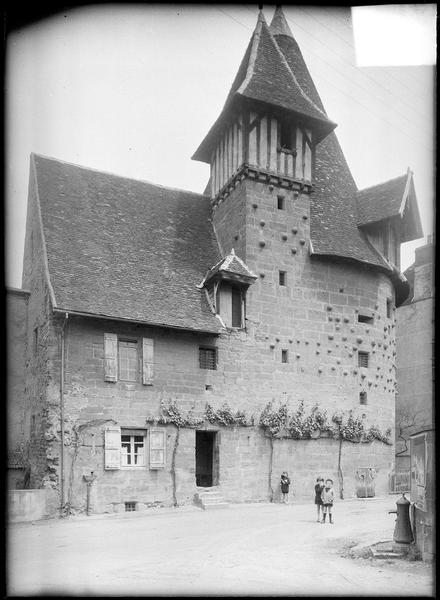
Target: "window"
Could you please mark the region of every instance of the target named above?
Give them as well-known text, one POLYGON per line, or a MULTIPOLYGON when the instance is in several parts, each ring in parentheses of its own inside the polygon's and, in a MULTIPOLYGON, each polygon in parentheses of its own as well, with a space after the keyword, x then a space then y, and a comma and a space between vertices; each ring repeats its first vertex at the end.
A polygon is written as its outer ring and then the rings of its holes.
POLYGON ((118 362, 119 378, 120 380, 137 382, 138 363, 137 346, 137 341, 130 341, 118 340, 118 362))
POLYGON ((33 333, 33 350, 34 354, 37 354, 39 341, 39 328, 38 326, 34 328, 33 333))
POLYGON ((386 303, 386 315, 389 320, 392 316, 392 300, 389 298, 387 298, 386 303))
POLYGON ((282 286, 286 286, 287 284, 287 273, 284 271, 279 271, 279 285, 282 286))
POLYGON ((280 147, 284 150, 293 150, 292 129, 291 125, 287 122, 280 122, 279 135, 280 135, 279 140, 280 147))
POLYGON ((242 327, 242 292, 240 288, 232 285, 232 327, 242 327))
POLYGON ((277 198, 277 208, 280 210, 285 210, 285 197, 282 195, 278 195, 277 198))
POLYGON ((216 297, 216 310, 227 327, 240 328, 244 327, 244 314, 245 292, 243 288, 237 285, 232 285, 226 282, 222 282, 218 287, 216 297))
POLYGON ((284 349, 281 352, 281 362, 284 363, 288 363, 288 350, 284 349))
POLYGON ((132 466, 145 466, 145 437, 143 433, 139 431, 137 432, 121 430, 121 467, 132 466))
POLYGON ((367 368, 368 367, 369 359, 369 353, 367 352, 358 351, 358 366, 367 368))
POLYGON ((136 511, 136 502, 125 502, 125 512, 132 512, 136 511))
POLYGON ((363 323, 372 324, 373 322, 373 318, 371 315, 363 314, 358 314, 358 322, 363 323))
POLYGON ((361 405, 366 405, 367 403, 367 394, 365 391, 361 391, 359 395, 359 401, 361 405))
POLYGON ((205 369, 214 370, 216 369, 217 358, 216 354, 216 348, 199 347, 199 365, 201 369, 205 369))

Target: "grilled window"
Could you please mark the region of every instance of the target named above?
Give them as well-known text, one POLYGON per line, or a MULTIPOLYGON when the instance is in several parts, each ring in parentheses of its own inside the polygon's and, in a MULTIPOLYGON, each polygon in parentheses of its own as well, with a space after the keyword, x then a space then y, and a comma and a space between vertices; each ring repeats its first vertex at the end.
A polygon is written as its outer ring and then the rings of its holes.
POLYGON ((200 347, 199 350, 199 364, 201 369, 206 369, 215 370, 217 361, 216 349, 212 348, 200 347))
POLYGON ((137 346, 137 342, 133 341, 127 341, 119 340, 118 345, 119 379, 126 381, 137 381, 138 361, 137 346))
POLYGON ((125 512, 132 512, 136 511, 136 502, 125 502, 125 512))
POLYGON ((365 352, 358 352, 358 366, 367 368, 368 367, 369 359, 369 353, 365 352))

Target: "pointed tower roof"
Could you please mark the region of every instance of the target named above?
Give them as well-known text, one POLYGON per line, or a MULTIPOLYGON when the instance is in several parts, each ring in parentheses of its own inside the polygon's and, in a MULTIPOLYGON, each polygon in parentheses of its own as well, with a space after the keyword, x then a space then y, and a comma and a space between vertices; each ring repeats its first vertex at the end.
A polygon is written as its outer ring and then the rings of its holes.
POLYGON ((293 38, 293 35, 291 31, 286 18, 282 9, 279 4, 276 8, 270 27, 270 30, 273 35, 285 35, 293 38))
POLYGON ((192 159, 210 162, 211 152, 227 118, 237 104, 247 101, 258 102, 301 117, 315 129, 317 140, 327 136, 337 125, 329 120, 323 109, 313 102, 301 87, 295 75, 269 29, 262 11, 260 11, 256 27, 229 93, 222 111, 219 117, 195 153, 192 159))

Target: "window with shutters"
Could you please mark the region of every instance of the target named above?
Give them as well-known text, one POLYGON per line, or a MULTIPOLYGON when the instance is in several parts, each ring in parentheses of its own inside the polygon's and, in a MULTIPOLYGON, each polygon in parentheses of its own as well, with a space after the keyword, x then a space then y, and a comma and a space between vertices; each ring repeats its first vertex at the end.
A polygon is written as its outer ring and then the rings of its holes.
POLYGON ((367 352, 358 351, 358 366, 361 367, 367 368, 368 367, 369 359, 369 353, 367 352))
POLYGON ((116 334, 110 333, 104 333, 104 380, 115 383, 119 380, 126 382, 139 382, 140 354, 142 355, 142 383, 145 385, 153 385, 154 373, 154 340, 149 338, 142 338, 141 352, 139 342, 135 340, 120 338, 116 334))
POLYGON ((121 431, 121 467, 141 467, 145 466, 145 433, 140 430, 136 431, 123 429, 121 431))
POLYGON ((138 346, 136 341, 133 341, 118 339, 118 368, 119 380, 126 381, 136 382, 138 378, 137 376, 138 372, 138 346))
POLYGON ((199 347, 199 365, 201 369, 216 370, 217 360, 217 355, 216 348, 206 347, 199 347))

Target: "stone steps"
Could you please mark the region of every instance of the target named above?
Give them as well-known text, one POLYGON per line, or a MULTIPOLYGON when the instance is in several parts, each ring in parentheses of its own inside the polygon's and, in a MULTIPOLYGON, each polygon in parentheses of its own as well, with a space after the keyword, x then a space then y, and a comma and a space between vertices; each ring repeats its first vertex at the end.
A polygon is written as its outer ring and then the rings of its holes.
POLYGON ((227 503, 218 488, 216 487, 205 488, 199 487, 195 495, 194 499, 194 503, 204 510, 210 509, 227 508, 229 507, 229 503, 227 503))

